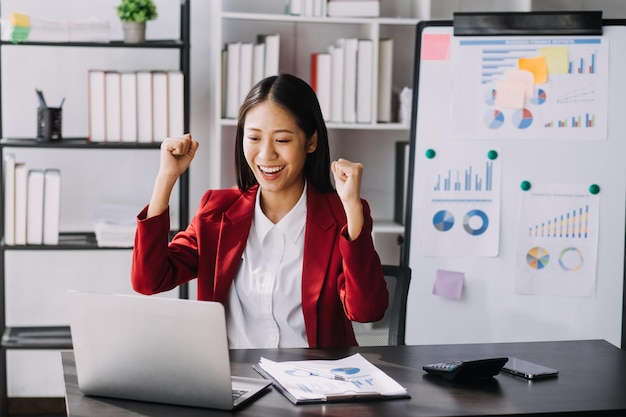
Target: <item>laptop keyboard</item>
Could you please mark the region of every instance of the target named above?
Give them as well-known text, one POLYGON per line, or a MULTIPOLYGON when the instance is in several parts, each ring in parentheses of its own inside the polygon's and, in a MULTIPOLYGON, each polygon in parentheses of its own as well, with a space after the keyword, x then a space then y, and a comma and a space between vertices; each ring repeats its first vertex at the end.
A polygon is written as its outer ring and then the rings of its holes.
POLYGON ((239 390, 233 389, 232 392, 232 396, 233 400, 236 400, 248 392, 248 390, 239 390))

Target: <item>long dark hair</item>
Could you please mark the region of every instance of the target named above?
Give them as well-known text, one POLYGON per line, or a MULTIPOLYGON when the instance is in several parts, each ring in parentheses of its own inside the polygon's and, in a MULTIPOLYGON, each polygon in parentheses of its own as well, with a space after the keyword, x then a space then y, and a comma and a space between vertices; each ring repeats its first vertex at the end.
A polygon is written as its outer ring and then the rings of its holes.
POLYGON ((334 190, 330 176, 330 155, 327 130, 316 94, 309 84, 299 78, 289 74, 283 74, 263 79, 254 86, 248 94, 240 108, 236 132, 235 155, 235 165, 237 176, 237 183, 240 190, 246 191, 258 183, 247 163, 243 151, 243 140, 245 119, 249 111, 256 106, 268 100, 284 108, 293 116, 298 126, 308 139, 317 132, 317 145, 314 152, 307 154, 304 169, 304 175, 320 192, 330 192, 334 190))

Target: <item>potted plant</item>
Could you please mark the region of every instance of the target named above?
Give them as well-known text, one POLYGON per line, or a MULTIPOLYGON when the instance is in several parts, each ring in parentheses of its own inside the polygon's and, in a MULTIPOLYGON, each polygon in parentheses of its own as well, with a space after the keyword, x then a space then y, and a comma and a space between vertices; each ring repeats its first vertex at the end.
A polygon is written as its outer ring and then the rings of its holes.
POLYGON ((145 41, 145 32, 146 22, 157 18, 157 10, 152 0, 122 0, 120 4, 116 8, 118 16, 121 19, 124 31, 124 41, 128 43, 139 43, 145 41))

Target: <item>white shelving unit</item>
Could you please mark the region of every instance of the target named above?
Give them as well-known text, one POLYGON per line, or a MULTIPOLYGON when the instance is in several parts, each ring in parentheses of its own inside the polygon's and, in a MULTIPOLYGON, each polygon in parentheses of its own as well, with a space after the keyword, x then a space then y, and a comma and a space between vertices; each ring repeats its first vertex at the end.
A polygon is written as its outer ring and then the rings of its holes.
MULTIPOLYGON (((280 72, 290 73, 311 82, 310 66, 312 53, 325 51, 340 38, 365 38, 375 41, 374 62, 378 62, 378 40, 382 38, 394 38, 393 89, 396 94, 404 87, 412 87, 412 77, 415 28, 419 20, 417 16, 419 1, 409 7, 404 0, 389 1, 378 18, 344 18, 292 16, 285 13, 284 1, 266 1, 251 6, 248 2, 224 0, 216 6, 212 26, 219 28, 215 33, 211 54, 213 73, 211 78, 214 92, 212 99, 213 118, 210 147, 210 169, 217 188, 235 186, 234 157, 234 143, 236 120, 221 118, 222 73, 220 53, 227 42, 255 42, 257 34, 280 33, 280 72), (405 7, 402 17, 395 17, 400 7, 405 7)), ((362 195, 369 202, 375 222, 374 227, 375 243, 379 234, 391 234, 394 242, 404 231, 404 226, 393 222, 395 169, 395 141, 409 141, 410 123, 378 123, 374 121, 370 123, 327 123, 332 159, 342 158, 362 162, 365 166, 362 195)), ((399 263, 399 246, 385 244, 377 247, 383 262, 393 264, 399 263)), ((373 108, 375 113, 377 92, 373 85, 373 108)), ((374 84, 378 77, 377 64, 373 64, 374 84)))
MULTIPOLYGON (((129 274, 132 256, 132 247, 101 247, 97 245, 94 229, 94 209, 98 204, 112 202, 140 207, 148 201, 158 164, 159 143, 123 143, 112 140, 108 143, 91 143, 87 138, 87 71, 92 68, 127 70, 152 69, 179 70, 185 75, 184 128, 189 131, 190 17, 189 0, 166 0, 160 5, 160 13, 170 16, 159 31, 163 37, 149 36, 146 42, 128 45, 112 35, 112 42, 88 42, 26 41, 16 44, 4 40, 0 42, 1 84, 0 156, 10 153, 30 169, 58 168, 62 173, 59 245, 7 245, 4 239, 4 221, 0 222, 0 325, 2 332, 0 363, 0 416, 9 415, 9 401, 16 413, 27 413, 63 402, 64 386, 59 351, 72 349, 66 298, 68 289, 103 292, 132 293, 129 274), (56 142, 39 142, 33 136, 36 125, 32 110, 36 108, 24 97, 30 96, 35 88, 42 88, 51 104, 60 102, 59 94, 69 97, 63 109, 63 140, 56 142), (23 65, 28 62, 47 63, 43 65, 23 65)), ((184 173, 177 185, 172 201, 172 231, 188 223, 188 173, 184 173)), ((28 16, 53 15, 61 5, 44 6, 32 0, 18 4, 28 16)), ((92 6, 95 14, 115 13, 113 0, 109 5, 92 6)), ((2 17, 15 10, 16 1, 2 0, 2 17)), ((71 11, 82 6, 75 0, 69 0, 63 5, 68 11, 63 20, 70 19, 71 11)), ((166 297, 184 296, 185 287, 162 294, 166 297)), ((4 203, 0 207, 0 219, 4 219, 4 203)), ((0 180, 4 176, 0 159, 0 180)), ((111 18, 112 23, 119 22, 116 16, 111 18)))

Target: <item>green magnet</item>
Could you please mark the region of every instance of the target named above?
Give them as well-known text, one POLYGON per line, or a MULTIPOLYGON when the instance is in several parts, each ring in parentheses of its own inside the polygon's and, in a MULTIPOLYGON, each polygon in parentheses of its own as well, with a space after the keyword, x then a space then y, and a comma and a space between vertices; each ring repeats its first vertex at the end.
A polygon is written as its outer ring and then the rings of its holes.
POLYGON ((494 150, 490 150, 487 155, 488 159, 493 160, 497 159, 498 155, 498 152, 494 150))
POLYGON ((528 191, 531 187, 531 183, 528 181, 522 181, 520 185, 521 189, 525 191, 528 191))
POLYGON ((589 188, 589 192, 594 195, 599 193, 600 189, 600 187, 596 184, 592 184, 589 188))
POLYGON ((428 149, 425 154, 427 158, 431 159, 435 157, 436 153, 435 150, 431 149, 428 149))

